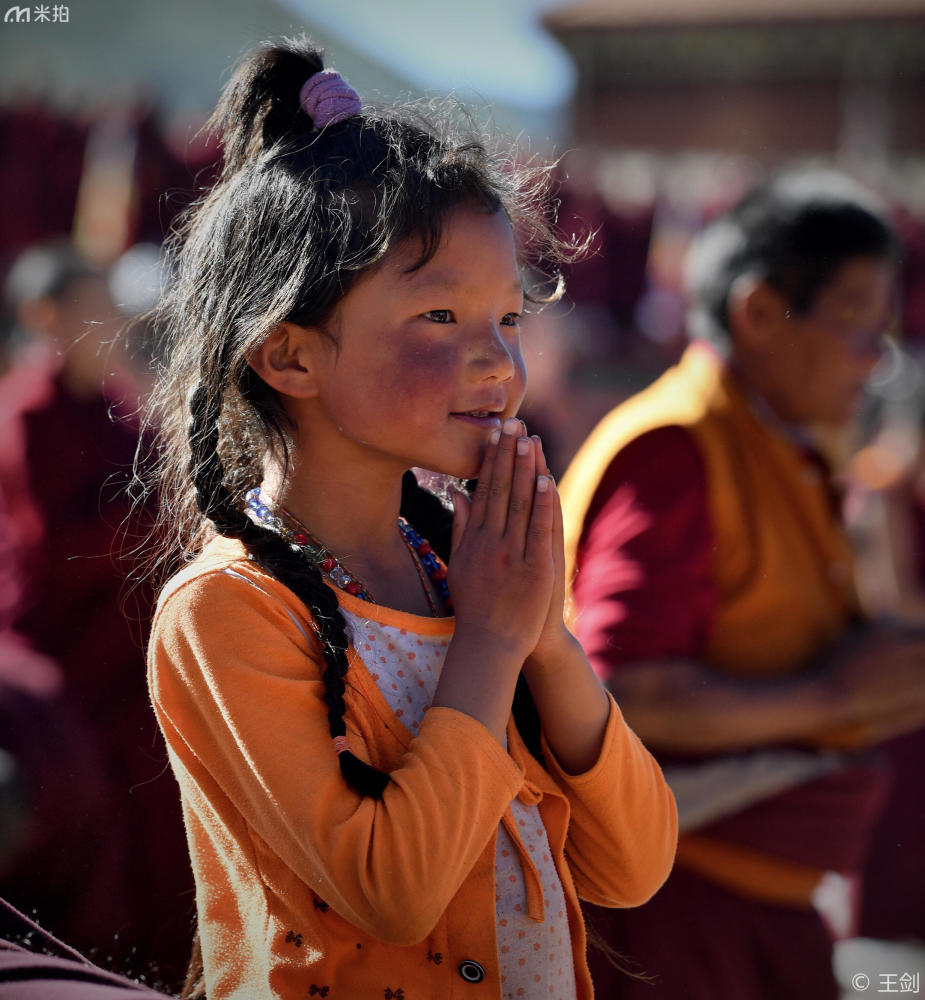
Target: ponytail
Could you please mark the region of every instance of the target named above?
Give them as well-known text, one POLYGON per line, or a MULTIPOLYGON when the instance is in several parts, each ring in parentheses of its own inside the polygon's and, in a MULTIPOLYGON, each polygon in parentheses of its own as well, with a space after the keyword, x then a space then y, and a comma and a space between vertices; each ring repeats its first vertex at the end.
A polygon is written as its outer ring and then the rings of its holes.
POLYGON ((229 177, 282 142, 297 139, 308 141, 314 123, 300 110, 299 92, 307 80, 323 70, 322 51, 287 38, 276 45, 262 49, 240 66, 225 89, 207 127, 222 136, 224 156, 223 176, 229 177))

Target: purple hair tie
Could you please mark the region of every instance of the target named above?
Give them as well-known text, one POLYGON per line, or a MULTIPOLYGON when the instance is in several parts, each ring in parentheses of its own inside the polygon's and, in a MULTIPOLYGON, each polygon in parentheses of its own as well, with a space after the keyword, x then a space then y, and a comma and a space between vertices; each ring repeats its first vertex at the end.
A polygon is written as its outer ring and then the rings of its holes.
POLYGON ((320 129, 343 120, 359 113, 362 107, 359 96, 334 69, 325 69, 309 77, 301 88, 299 99, 301 108, 312 120, 316 128, 320 129))

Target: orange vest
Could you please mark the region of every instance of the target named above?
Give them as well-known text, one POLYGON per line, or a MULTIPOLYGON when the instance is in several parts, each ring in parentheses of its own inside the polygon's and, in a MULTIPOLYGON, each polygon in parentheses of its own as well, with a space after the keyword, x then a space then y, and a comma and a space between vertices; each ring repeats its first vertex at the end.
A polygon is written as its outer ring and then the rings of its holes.
MULTIPOLYGON (((712 668, 732 676, 779 677, 799 671, 822 649, 839 637, 857 608, 850 547, 834 513, 824 477, 793 443, 758 418, 730 372, 705 345, 689 346, 680 363, 603 419, 578 452, 561 483, 568 579, 573 579, 587 514, 603 475, 621 449, 647 431, 666 426, 681 426, 691 433, 703 458, 715 545, 712 568, 719 601, 702 660, 712 668)), ((700 834, 687 834, 680 839, 677 862, 743 893, 780 902, 807 904, 822 872, 700 834)), ((819 744, 855 745, 861 733, 828 731, 819 735, 819 744)))
POLYGON ((576 456, 560 486, 569 579, 574 573, 578 548, 588 510, 604 472, 624 446, 647 431, 666 426, 683 426, 693 435, 705 464, 709 504, 716 545, 712 568, 719 599, 704 658, 714 668, 733 675, 778 676, 798 671, 821 649, 838 637, 857 608, 850 546, 833 513, 825 481, 815 466, 789 441, 756 417, 736 382, 708 348, 696 344, 688 349, 680 362, 641 393, 616 408, 598 425, 576 456))

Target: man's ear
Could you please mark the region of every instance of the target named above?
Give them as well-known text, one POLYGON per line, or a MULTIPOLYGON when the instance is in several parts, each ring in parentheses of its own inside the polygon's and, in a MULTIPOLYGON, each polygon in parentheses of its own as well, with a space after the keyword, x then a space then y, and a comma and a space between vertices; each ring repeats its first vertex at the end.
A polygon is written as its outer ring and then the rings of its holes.
POLYGON ((318 394, 318 385, 316 376, 317 342, 319 335, 316 331, 287 322, 279 324, 248 358, 249 365, 267 384, 281 394, 296 398, 310 398, 318 394))
POLYGON ((742 275, 733 282, 727 301, 727 314, 730 333, 734 342, 748 348, 764 349, 771 345, 790 315, 786 300, 778 291, 765 281, 750 275, 742 275))

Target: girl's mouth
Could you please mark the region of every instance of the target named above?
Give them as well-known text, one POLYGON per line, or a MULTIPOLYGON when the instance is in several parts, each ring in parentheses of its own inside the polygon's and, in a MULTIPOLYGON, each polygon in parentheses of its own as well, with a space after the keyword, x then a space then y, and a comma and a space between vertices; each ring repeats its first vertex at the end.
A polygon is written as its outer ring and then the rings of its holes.
POLYGON ((452 417, 475 426, 487 430, 501 427, 501 417, 499 411, 489 410, 473 410, 471 411, 450 413, 452 417))

